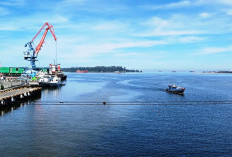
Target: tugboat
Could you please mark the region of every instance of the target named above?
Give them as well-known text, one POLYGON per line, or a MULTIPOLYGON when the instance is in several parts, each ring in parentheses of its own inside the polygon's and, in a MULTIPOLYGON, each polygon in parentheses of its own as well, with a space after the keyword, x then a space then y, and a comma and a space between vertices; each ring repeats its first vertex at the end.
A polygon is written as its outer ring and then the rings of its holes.
POLYGON ((56 64, 49 64, 49 71, 48 71, 50 76, 51 74, 52 76, 57 75, 60 79, 61 77, 61 81, 62 81, 66 80, 67 76, 68 75, 65 75, 61 69, 60 64, 54 65, 56 64))
POLYGON ((169 88, 166 89, 167 92, 177 94, 183 95, 185 90, 185 88, 179 87, 174 84, 175 85, 168 85, 169 88))

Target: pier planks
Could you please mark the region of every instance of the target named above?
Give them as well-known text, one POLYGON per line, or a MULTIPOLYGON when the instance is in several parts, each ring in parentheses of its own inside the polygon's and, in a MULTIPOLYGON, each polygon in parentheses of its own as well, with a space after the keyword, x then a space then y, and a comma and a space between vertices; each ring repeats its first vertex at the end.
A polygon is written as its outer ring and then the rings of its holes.
MULTIPOLYGON (((30 95, 34 95, 32 94, 35 93, 39 92, 40 95, 41 89, 40 87, 34 87, 36 88, 28 87, 30 88, 26 87, 22 87, 20 88, 11 90, 3 91, 0 92, 0 101, 3 100, 8 99, 10 98, 19 96, 23 94, 27 94, 30 93, 30 95)), ((27 96, 29 96, 28 94, 27 96)))

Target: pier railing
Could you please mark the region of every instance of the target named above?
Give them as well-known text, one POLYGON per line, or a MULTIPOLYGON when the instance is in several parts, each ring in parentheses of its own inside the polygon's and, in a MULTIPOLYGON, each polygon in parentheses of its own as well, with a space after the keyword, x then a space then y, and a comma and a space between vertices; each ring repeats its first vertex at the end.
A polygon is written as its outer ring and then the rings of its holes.
MULTIPOLYGON (((5 91, 5 89, 11 89, 21 87, 26 85, 27 84, 26 81, 22 80, 11 79, 7 80, 9 79, 5 80, 0 80, 0 86, 3 86, 5 91)), ((0 90, 2 90, 1 87, 0 90)))

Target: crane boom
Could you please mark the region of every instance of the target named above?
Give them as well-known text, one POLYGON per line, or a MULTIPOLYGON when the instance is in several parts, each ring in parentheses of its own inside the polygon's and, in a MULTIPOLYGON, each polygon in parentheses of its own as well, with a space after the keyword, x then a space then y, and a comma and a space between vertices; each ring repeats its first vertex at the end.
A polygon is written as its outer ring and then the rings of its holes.
POLYGON ((32 43, 34 41, 37 36, 38 36, 45 26, 47 26, 47 28, 49 28, 53 36, 55 41, 58 39, 56 38, 53 26, 51 25, 47 22, 40 28, 40 30, 38 32, 31 41, 32 43))
POLYGON ((50 30, 50 31, 53 36, 55 41, 58 39, 56 38, 53 26, 48 23, 45 23, 41 28, 34 38, 30 41, 33 42, 37 36, 38 36, 45 26, 47 26, 47 27, 39 43, 36 48, 35 53, 35 55, 37 55, 41 49, 42 46, 46 37, 48 30, 50 30))
POLYGON ((48 30, 50 30, 51 34, 52 34, 55 41, 57 41, 57 38, 56 38, 53 26, 51 25, 47 22, 40 28, 40 29, 30 42, 29 42, 24 46, 26 47, 28 46, 29 47, 28 51, 24 53, 25 55, 24 59, 30 61, 31 63, 32 69, 35 69, 36 68, 35 63, 37 56, 39 52, 40 51, 46 37, 48 30), (40 33, 44 28, 46 26, 48 27, 46 28, 44 33, 39 43, 35 49, 34 48, 32 44, 33 43, 35 39, 40 33))

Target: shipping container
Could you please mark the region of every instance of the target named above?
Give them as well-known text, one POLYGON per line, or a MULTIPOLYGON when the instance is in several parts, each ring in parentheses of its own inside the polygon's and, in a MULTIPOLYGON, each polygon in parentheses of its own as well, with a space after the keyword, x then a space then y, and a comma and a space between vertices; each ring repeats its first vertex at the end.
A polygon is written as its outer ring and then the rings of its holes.
POLYGON ((48 72, 48 69, 44 69, 46 68, 42 69, 41 70, 41 71, 46 72, 48 72))
POLYGON ((21 74, 25 71, 24 70, 23 68, 16 68, 4 67, 0 67, 0 73, 12 75, 10 74, 21 74))
POLYGON ((18 71, 16 69, 18 68, 10 68, 10 73, 16 73, 18 71))
POLYGON ((9 73, 10 72, 10 68, 8 67, 0 67, 0 73, 9 73))

